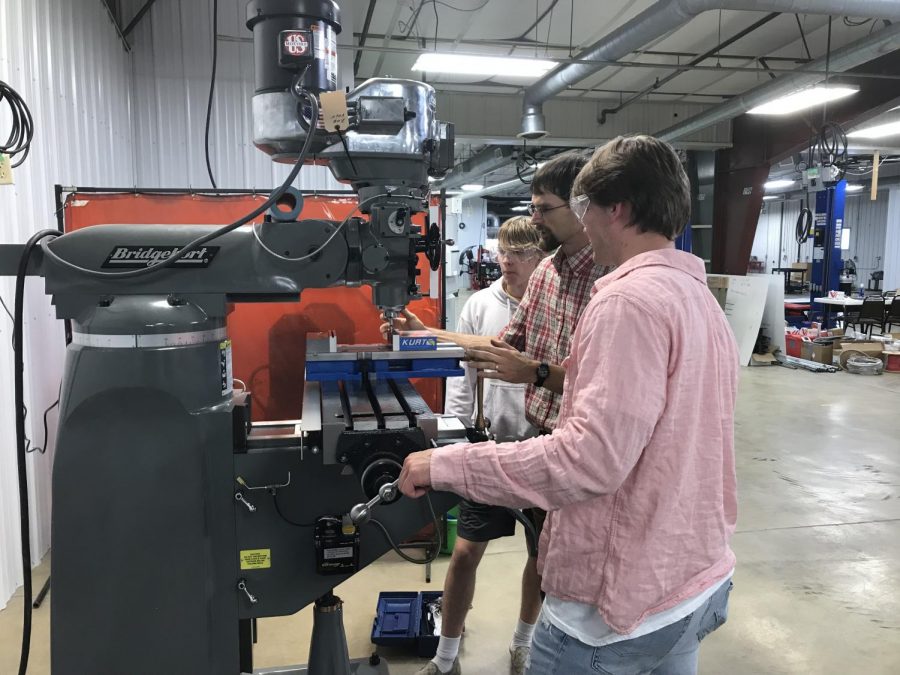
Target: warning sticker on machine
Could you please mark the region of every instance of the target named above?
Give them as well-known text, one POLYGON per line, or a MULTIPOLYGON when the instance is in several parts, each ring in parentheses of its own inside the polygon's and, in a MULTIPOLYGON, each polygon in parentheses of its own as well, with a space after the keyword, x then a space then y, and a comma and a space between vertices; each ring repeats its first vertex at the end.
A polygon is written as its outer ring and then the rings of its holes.
POLYGON ((240 566, 241 570, 261 569, 267 569, 271 568, 271 549, 256 549, 252 550, 240 550, 240 566))
POLYGON ((353 558, 353 547, 336 547, 323 550, 323 555, 324 559, 329 560, 340 558, 353 558))
POLYGON ((231 340, 226 340, 219 343, 219 358, 221 385, 221 391, 223 396, 232 392, 233 386, 233 370, 232 357, 231 340))

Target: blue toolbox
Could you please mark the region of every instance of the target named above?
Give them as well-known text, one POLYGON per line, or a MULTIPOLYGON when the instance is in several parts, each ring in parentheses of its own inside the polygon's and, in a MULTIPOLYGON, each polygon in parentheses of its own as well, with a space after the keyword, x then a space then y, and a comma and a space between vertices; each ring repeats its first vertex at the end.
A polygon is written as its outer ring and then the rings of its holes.
POLYGON ((439 640, 439 635, 434 635, 434 623, 427 605, 442 597, 441 591, 425 591, 423 592, 383 592, 379 594, 375 618, 373 625, 371 640, 376 645, 405 648, 415 652, 419 657, 430 658, 435 655, 439 640))

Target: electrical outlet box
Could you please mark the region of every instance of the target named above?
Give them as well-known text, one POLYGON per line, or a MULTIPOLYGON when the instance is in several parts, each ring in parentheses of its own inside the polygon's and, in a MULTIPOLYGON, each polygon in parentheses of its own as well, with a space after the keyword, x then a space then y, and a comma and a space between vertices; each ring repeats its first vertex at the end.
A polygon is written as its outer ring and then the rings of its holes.
POLYGON ((12 170, 10 156, 0 153, 0 185, 8 185, 13 184, 12 170))

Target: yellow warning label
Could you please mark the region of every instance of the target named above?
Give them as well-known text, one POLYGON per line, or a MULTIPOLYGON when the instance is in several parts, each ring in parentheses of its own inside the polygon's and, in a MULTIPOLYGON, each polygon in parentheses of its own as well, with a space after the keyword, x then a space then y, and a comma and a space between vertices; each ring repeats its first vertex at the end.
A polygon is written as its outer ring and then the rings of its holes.
POLYGON ((257 569, 266 569, 271 568, 271 549, 256 549, 252 550, 240 550, 240 567, 242 570, 257 569))

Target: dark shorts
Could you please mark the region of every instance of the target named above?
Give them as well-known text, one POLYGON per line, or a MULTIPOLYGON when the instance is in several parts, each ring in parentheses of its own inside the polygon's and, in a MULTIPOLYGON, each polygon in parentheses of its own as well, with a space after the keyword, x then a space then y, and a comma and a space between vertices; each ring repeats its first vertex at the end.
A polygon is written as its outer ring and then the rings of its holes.
MULTIPOLYGON (((487 542, 514 534, 517 520, 507 508, 482 504, 463 499, 459 506, 459 516, 457 528, 458 536, 473 542, 487 542)), ((534 526, 539 538, 546 514, 543 510, 535 508, 527 508, 522 510, 534 526)))

